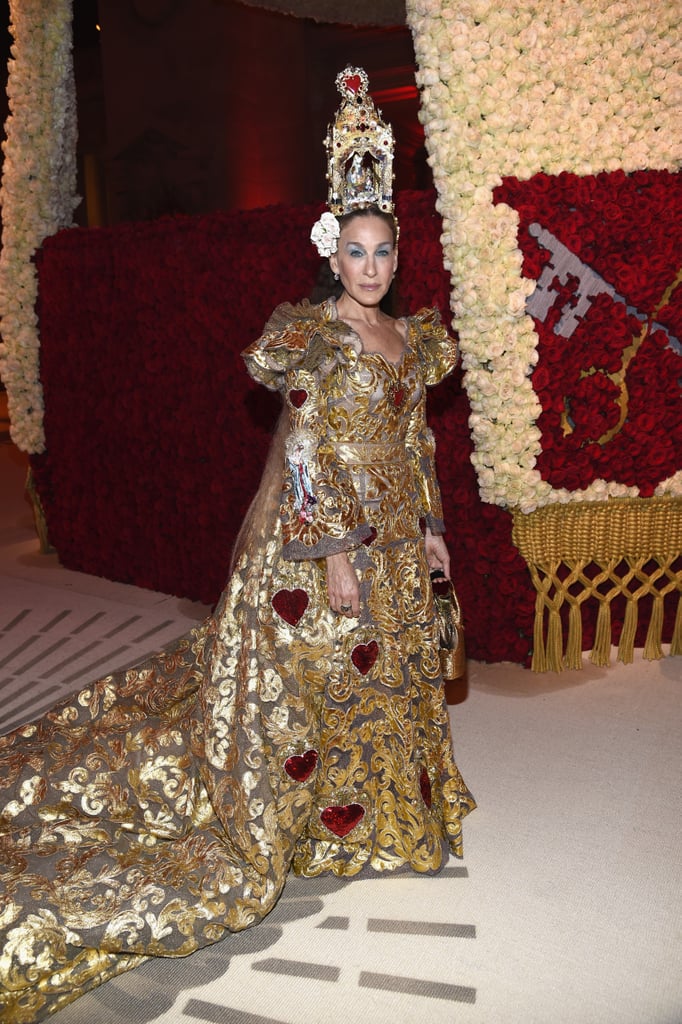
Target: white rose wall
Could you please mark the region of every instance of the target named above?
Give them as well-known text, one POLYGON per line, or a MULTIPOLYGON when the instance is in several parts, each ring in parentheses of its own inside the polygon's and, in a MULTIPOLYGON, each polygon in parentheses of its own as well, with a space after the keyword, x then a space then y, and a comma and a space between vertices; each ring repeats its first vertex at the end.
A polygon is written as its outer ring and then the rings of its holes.
MULTIPOLYGON (((436 303, 460 335, 462 371, 431 400, 456 578, 474 658, 527 661, 539 670, 579 666, 583 648, 604 665, 615 637, 623 661, 640 642, 648 656, 682 652, 682 401, 682 343, 679 8, 677 2, 526 2, 519 6, 408 0, 426 140, 437 192, 401 196, 401 296, 408 310, 436 303)), ((100 230, 67 230, 75 207, 75 114, 68 0, 14 0, 11 6, 13 45, 8 86, 10 105, 2 185, 3 249, 0 258, 1 372, 8 394, 13 440, 30 455, 52 542, 68 566, 210 601, 218 594, 232 538, 255 485, 275 410, 245 379, 238 352, 256 336, 275 302, 307 294, 318 260, 306 237, 319 211, 302 208, 174 219, 100 230), (272 252, 273 232, 301 261, 272 252)))
POLYGON ((71 0, 16 0, 10 4, 10 28, 13 38, 7 87, 10 115, 6 130, 1 194, 2 218, 2 250, 0 254, 0 373, 7 389, 13 439, 20 448, 31 453, 44 450, 43 399, 39 376, 39 340, 35 307, 37 294, 33 254, 45 237, 70 224, 76 204, 76 107, 71 45, 71 0))

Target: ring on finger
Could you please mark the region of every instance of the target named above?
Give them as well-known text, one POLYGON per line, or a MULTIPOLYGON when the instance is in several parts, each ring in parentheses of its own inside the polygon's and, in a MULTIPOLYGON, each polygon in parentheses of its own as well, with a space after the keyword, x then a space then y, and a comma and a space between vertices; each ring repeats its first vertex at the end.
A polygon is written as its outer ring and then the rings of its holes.
POLYGON ((343 612, 348 612, 352 610, 352 605, 340 605, 340 610, 343 612))

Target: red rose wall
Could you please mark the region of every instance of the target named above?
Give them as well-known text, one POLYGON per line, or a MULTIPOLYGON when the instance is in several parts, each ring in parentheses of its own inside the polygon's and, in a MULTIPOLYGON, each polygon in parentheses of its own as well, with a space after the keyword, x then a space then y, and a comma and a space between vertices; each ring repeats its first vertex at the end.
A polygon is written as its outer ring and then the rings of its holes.
POLYGON ((682 437, 682 305, 680 231, 682 220, 682 178, 665 171, 642 171, 627 175, 621 171, 590 176, 538 174, 525 182, 508 178, 495 192, 495 199, 515 208, 520 216, 519 244, 524 256, 524 275, 537 281, 554 258, 549 247, 556 238, 574 257, 561 284, 554 269, 547 273, 551 305, 545 318, 534 317, 540 357, 531 380, 543 408, 538 423, 542 433, 542 451, 537 464, 542 475, 553 487, 580 491, 598 479, 639 487, 640 497, 653 496, 656 486, 680 469, 682 437), (572 311, 591 286, 593 293, 581 312, 559 330, 561 319, 572 311), (544 246, 537 240, 538 225, 547 233, 544 246))

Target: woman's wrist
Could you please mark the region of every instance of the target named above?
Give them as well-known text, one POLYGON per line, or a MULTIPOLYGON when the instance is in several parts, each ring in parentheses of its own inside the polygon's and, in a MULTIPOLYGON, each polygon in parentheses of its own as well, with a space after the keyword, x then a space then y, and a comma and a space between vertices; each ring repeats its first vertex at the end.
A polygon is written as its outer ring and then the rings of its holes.
POLYGON ((328 565, 333 564, 342 564, 349 563, 348 555, 346 551, 341 551, 326 556, 326 560, 328 565))

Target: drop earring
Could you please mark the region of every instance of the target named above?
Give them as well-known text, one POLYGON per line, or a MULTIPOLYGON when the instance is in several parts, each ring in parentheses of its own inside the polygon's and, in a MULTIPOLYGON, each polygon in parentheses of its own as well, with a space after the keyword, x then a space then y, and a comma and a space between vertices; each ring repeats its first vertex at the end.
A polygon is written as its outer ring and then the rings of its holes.
POLYGON ((338 273, 334 273, 334 280, 337 281, 339 280, 339 275, 338 273))

